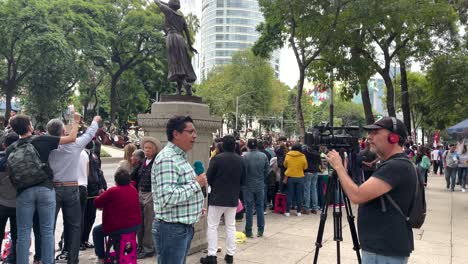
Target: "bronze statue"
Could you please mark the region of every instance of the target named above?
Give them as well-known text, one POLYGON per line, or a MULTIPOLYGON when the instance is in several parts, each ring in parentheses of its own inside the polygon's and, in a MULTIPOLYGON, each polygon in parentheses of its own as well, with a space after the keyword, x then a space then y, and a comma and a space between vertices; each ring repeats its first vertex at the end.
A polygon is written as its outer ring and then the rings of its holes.
POLYGON ((186 91, 186 95, 192 96, 192 84, 197 78, 192 66, 189 50, 194 53, 198 53, 197 50, 192 47, 190 33, 188 29, 186 21, 182 13, 179 11, 180 7, 180 0, 169 0, 168 4, 157 0, 154 1, 165 15, 166 49, 167 47, 168 65, 168 80, 177 82, 177 94, 181 96, 181 89, 183 85, 186 91), (187 42, 184 38, 184 32, 187 42))

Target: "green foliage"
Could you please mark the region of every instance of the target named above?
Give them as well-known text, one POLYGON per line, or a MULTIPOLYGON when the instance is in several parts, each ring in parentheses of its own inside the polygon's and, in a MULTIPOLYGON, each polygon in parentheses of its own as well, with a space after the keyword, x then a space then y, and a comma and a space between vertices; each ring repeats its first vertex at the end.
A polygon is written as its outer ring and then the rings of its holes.
POLYGON ((454 53, 436 57, 433 62, 428 71, 429 88, 427 98, 424 103, 430 109, 426 123, 430 126, 439 129, 444 129, 461 121, 468 118, 468 104, 467 100, 468 88, 468 55, 465 53, 454 53))
MULTIPOLYGON (((216 115, 222 116, 226 119, 235 118, 236 104, 236 98, 239 97, 239 117, 244 114, 248 117, 259 116, 267 116, 280 113, 285 104, 284 100, 278 97, 285 94, 286 86, 275 80, 273 71, 267 60, 257 57, 250 51, 239 51, 233 55, 231 64, 219 67, 210 72, 208 77, 196 90, 197 95, 203 97, 204 101, 209 104, 211 112, 216 115), (231 116, 229 113, 235 113, 231 116)), ((235 125, 234 122, 230 122, 232 129, 235 125)))
POLYGON ((277 0, 273 1, 269 0, 259 0, 259 4, 266 20, 256 29, 262 34, 253 48, 254 53, 263 56, 267 56, 274 50, 288 43, 293 50, 298 64, 300 75, 297 86, 296 107, 295 113, 297 122, 299 125, 299 132, 302 137, 305 133, 304 114, 302 102, 302 97, 307 68, 313 61, 320 60, 321 52, 329 46, 337 33, 336 29, 338 28, 340 14, 348 1, 308 0, 277 0))

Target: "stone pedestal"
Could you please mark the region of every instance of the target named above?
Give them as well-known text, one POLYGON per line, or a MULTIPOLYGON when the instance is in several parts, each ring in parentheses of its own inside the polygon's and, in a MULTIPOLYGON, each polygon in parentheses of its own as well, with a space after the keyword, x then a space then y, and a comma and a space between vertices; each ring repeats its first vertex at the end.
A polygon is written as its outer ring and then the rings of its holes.
MULTIPOLYGON (((196 160, 203 161, 205 172, 208 167, 209 161, 209 149, 213 141, 212 133, 221 128, 221 119, 210 116, 208 105, 201 103, 201 98, 188 96, 163 96, 162 101, 153 103, 150 114, 138 114, 138 124, 145 129, 145 135, 155 137, 164 145, 167 143, 166 129, 166 125, 169 119, 176 115, 188 115, 193 119, 195 127, 197 131, 197 138, 192 151, 188 153, 190 165, 196 160)), ((202 217, 201 221, 195 225, 195 234, 191 246, 190 254, 194 253, 207 248, 206 231, 207 225, 207 221, 206 217, 202 217)))

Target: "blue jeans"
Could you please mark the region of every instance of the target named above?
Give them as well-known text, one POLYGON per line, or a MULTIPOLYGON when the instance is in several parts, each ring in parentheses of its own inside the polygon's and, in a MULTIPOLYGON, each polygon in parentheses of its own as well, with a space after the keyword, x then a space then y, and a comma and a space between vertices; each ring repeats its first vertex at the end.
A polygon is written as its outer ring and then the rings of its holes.
POLYGON ((31 230, 33 222, 33 216, 36 209, 38 213, 41 236, 41 259, 43 264, 50 264, 54 263, 54 238, 55 208, 56 206, 55 191, 43 186, 35 186, 25 190, 18 195, 16 201, 17 226, 18 230, 17 247, 17 264, 24 264, 29 263, 29 253, 31 230))
POLYGON ((406 264, 408 261, 408 257, 400 256, 388 256, 380 255, 370 252, 362 250, 362 260, 361 264, 406 264))
POLYGON ((158 263, 165 264, 185 264, 186 260, 194 234, 194 229, 193 225, 189 225, 178 223, 169 223, 158 220, 154 220, 152 230, 156 254, 157 254, 158 263))
POLYGON ((316 187, 317 193, 317 197, 318 207, 321 208, 322 208, 323 204, 325 203, 324 198, 325 200, 323 188, 324 179, 324 175, 318 175, 317 178, 317 183, 316 187))
POLYGON ((246 217, 246 221, 245 230, 247 234, 252 234, 253 216, 253 209, 255 205, 257 217, 257 224, 258 232, 263 232, 265 224, 264 217, 264 210, 263 206, 264 196, 264 191, 265 190, 261 189, 256 191, 245 190, 245 195, 244 199, 245 201, 246 217))
POLYGON ((304 190, 305 208, 307 209, 316 210, 320 209, 318 205, 317 183, 318 178, 318 174, 316 173, 306 173, 305 176, 304 190))
POLYGON ((465 189, 466 187, 466 178, 468 171, 468 167, 459 167, 458 170, 458 176, 460 180, 461 187, 465 189))
POLYGON ((451 190, 454 190, 455 186, 455 182, 457 173, 457 167, 453 168, 449 167, 446 167, 444 173, 445 171, 445 175, 447 186, 448 189, 450 187, 451 190))
POLYGON ((294 199, 297 209, 298 210, 296 211, 300 213, 302 209, 302 198, 304 191, 304 178, 302 177, 300 178, 290 177, 288 178, 287 187, 287 205, 286 212, 289 213, 291 207, 294 199))

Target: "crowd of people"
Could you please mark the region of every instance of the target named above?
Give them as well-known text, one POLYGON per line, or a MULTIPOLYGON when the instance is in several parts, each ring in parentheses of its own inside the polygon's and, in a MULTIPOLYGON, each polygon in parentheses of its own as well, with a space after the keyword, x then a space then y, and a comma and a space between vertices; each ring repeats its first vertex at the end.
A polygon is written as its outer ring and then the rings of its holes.
POLYGON ((218 241, 218 228, 222 219, 226 230, 226 253, 223 259, 228 263, 233 263, 235 252, 236 221, 245 221, 243 232, 248 239, 254 236, 254 215, 256 219, 256 236, 261 237, 269 230, 264 216, 275 209, 276 195, 286 195, 285 217, 290 217, 292 211, 297 216, 320 213, 324 206, 342 206, 342 200, 325 201, 330 168, 337 172, 343 191, 351 201, 360 205, 358 212, 358 229, 364 260, 379 260, 406 263, 414 247, 411 227, 383 197, 388 194, 399 206, 401 213, 408 216, 418 174, 427 185, 427 175, 432 165, 433 173, 445 173, 448 189, 453 191, 457 183, 465 191, 468 156, 465 144, 458 152, 452 144, 444 152, 440 146, 432 151, 423 146, 415 148, 406 140, 407 132, 403 123, 395 118, 384 118, 365 128, 369 135, 359 142, 360 150, 348 149, 328 150, 326 146, 312 146, 290 142, 283 136, 274 141, 251 138, 245 142, 230 135, 215 140, 210 153, 210 161, 206 173, 196 172, 187 159, 197 139, 195 124, 189 116, 176 116, 168 120, 166 128, 167 144, 163 147, 158 138, 144 137, 141 141, 141 150, 131 143, 124 147, 124 158, 119 164, 114 175, 115 187, 108 188, 101 169, 99 141, 95 137, 101 118, 97 115, 86 130, 79 133, 80 114, 75 114, 71 129, 68 134, 62 121, 53 118, 47 125, 47 135, 34 136, 30 116, 16 115, 10 119, 9 128, 2 142, 4 151, 0 153, 0 231, 4 232, 6 223, 9 219, 12 242, 5 263, 28 264, 32 229, 34 231, 35 247, 34 263, 52 263, 57 262, 78 263, 79 251, 93 248, 100 264, 106 261, 105 237, 135 233, 137 238, 136 256, 139 260, 157 255, 158 263, 185 263, 194 234, 194 225, 206 214, 208 247, 207 256, 200 259, 200 263, 217 263, 218 241), (61 252, 55 257, 55 226, 59 210, 63 215, 64 231, 58 245, 61 252), (103 211, 102 224, 95 225, 97 208, 103 211), (208 197, 208 209, 204 208, 204 198, 208 197), (89 239, 92 230, 92 243, 89 239))

